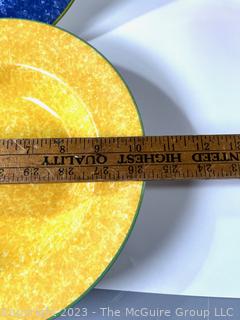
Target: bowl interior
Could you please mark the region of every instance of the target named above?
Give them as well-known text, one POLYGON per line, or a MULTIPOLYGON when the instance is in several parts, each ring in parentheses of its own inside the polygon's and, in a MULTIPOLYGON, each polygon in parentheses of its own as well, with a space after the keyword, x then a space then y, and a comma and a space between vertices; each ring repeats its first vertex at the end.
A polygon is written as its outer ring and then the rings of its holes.
MULTIPOLYGON (((42 319, 52 316, 83 295, 101 276, 119 252, 134 222, 139 204, 143 184, 139 182, 122 182, 116 183, 88 183, 0 186, 0 196, 1 200, 0 219, 0 308, 22 312, 29 310, 33 311, 32 319, 39 319, 35 311, 49 310, 49 314, 43 314, 42 319)), ((0 46, 2 55, 0 67, 0 137, 5 138, 61 137, 100 136, 121 136, 142 135, 142 129, 135 103, 125 84, 111 65, 98 53, 86 43, 59 29, 43 24, 23 20, 3 19, 0 23, 0 46)))

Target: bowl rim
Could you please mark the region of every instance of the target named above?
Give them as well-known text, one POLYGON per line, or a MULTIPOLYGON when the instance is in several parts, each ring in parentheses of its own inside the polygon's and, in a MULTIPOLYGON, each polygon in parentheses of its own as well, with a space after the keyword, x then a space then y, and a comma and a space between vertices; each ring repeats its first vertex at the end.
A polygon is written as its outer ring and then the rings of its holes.
MULTIPOLYGON (((54 26, 62 19, 72 6, 75 1, 76 0, 70 0, 70 1, 63 11, 50 25, 54 26)), ((39 21, 40 23, 42 22, 40 21, 39 21)), ((42 23, 44 23, 43 21, 42 23)))
MULTIPOLYGON (((60 316, 66 309, 73 308, 101 281, 114 264, 125 246, 133 230, 137 220, 143 200, 146 184, 145 180, 142 183, 140 195, 137 207, 129 229, 121 245, 114 256, 109 264, 89 288, 85 291, 76 299, 63 309, 55 314, 46 320, 51 320, 55 319, 60 316)), ((146 134, 144 129, 143 122, 138 106, 134 97, 128 85, 121 74, 115 66, 97 49, 91 44, 85 40, 71 32, 61 27, 54 25, 49 24, 44 22, 19 18, 1 18, 1 20, 8 20, 25 21, 29 23, 43 24, 49 27, 55 28, 69 34, 77 39, 81 41, 90 47, 104 59, 113 69, 117 74, 125 86, 132 100, 135 107, 143 136, 146 134)), ((73 0, 72 3, 75 1, 73 0)))

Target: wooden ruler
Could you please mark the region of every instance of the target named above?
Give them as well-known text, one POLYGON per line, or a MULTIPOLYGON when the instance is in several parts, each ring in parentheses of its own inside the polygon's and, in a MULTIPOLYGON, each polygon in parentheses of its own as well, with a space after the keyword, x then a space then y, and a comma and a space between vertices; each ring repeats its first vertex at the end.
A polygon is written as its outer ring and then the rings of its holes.
POLYGON ((6 139, 0 140, 0 183, 5 184, 69 182, 141 180, 175 180, 198 179, 215 179, 240 178, 240 135, 189 135, 187 136, 160 136, 89 138, 71 138, 15 139, 6 139))

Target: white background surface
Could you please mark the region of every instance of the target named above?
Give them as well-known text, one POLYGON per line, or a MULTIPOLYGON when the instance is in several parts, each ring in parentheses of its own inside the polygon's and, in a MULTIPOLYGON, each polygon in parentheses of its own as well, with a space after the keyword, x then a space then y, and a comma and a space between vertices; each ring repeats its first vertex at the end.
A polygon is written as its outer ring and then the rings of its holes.
MULTIPOLYGON (((106 56, 119 70, 129 85, 137 101, 143 120, 146 134, 181 134, 240 133, 240 0, 178 0, 174 1, 148 0, 76 0, 74 5, 58 25, 86 39, 106 56)), ((203 181, 201 182, 178 183, 170 182, 148 183, 139 217, 133 232, 124 250, 111 270, 97 287, 104 288, 148 292, 226 297, 240 297, 240 181, 203 181)))

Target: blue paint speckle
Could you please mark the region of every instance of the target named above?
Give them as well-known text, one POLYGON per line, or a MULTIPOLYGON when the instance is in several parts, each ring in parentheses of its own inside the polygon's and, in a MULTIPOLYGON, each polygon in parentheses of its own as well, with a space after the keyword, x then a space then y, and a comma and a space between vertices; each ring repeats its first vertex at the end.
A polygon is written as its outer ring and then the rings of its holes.
POLYGON ((63 13, 66 7, 70 4, 71 0, 0 0, 0 18, 21 18, 26 19, 35 20, 51 24, 63 13))

